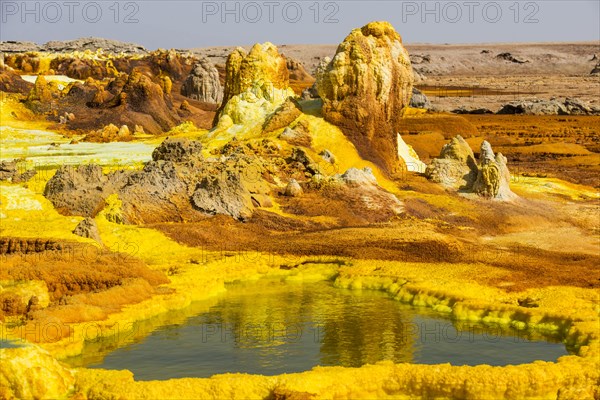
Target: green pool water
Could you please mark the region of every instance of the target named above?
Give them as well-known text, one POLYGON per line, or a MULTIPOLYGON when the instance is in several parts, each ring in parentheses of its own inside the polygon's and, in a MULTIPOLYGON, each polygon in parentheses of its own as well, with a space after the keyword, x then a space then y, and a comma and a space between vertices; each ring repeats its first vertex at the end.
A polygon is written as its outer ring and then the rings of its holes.
POLYGON ((334 288, 330 282, 306 283, 288 283, 276 280, 262 281, 253 283, 231 284, 225 294, 205 302, 195 304, 184 312, 174 312, 136 326, 134 330, 123 337, 89 343, 81 356, 66 361, 75 366, 86 366, 90 368, 130 369, 138 380, 160 380, 184 377, 208 377, 218 373, 237 372, 270 375, 306 371, 317 365, 355 367, 384 360, 404 363, 471 365, 483 364, 500 365, 528 363, 537 360, 553 361, 569 353, 558 338, 542 337, 497 327, 457 323, 429 310, 401 304, 384 293, 375 291, 353 291, 334 288))

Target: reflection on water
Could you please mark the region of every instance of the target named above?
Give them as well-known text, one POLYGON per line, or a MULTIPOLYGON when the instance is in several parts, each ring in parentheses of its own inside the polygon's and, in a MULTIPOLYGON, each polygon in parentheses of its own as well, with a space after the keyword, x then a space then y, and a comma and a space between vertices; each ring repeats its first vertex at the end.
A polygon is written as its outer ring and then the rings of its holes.
POLYGON ((328 282, 301 284, 264 280, 257 283, 229 285, 227 293, 208 302, 194 305, 186 316, 180 312, 164 316, 160 320, 139 325, 127 344, 107 341, 88 344, 82 356, 67 361, 73 365, 114 369, 130 369, 139 380, 166 379, 180 377, 207 377, 217 373, 240 372, 271 375, 308 370, 317 365, 336 365, 355 367, 384 360, 417 363, 487 364, 500 365, 525 363, 537 360, 554 360, 567 353, 563 345, 524 334, 480 326, 455 324, 431 312, 398 303, 383 293, 372 291, 353 291, 336 289, 328 282))

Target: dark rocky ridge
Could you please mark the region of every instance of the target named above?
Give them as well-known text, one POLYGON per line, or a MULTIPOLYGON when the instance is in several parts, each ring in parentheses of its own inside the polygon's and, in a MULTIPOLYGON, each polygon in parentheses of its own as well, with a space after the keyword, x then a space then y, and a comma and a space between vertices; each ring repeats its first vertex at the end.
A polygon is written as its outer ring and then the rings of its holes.
POLYGON ((122 53, 127 54, 146 54, 149 52, 142 46, 137 44, 108 39, 92 37, 85 37, 72 40, 62 41, 50 41, 42 45, 26 41, 4 41, 0 42, 0 52, 10 53, 41 52, 50 52, 63 53, 77 51, 84 51, 89 50, 93 52, 100 49, 107 53, 118 54, 122 53))

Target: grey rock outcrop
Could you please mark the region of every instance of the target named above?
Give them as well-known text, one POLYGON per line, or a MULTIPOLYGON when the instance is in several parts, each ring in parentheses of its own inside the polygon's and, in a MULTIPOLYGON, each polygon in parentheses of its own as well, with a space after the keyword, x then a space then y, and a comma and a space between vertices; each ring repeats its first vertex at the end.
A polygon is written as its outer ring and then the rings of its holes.
MULTIPOLYGON (((268 196, 269 189, 262 177, 262 171, 255 158, 244 154, 235 153, 221 160, 205 160, 201 153, 202 146, 199 142, 180 138, 167 138, 153 153, 153 159, 147 163, 141 171, 119 171, 104 175, 100 166, 86 165, 75 168, 61 167, 48 182, 44 194, 62 214, 93 217, 105 208, 108 197, 116 193, 120 204, 118 212, 120 221, 126 223, 148 223, 194 221, 207 215, 222 214, 229 215, 239 220, 244 220, 251 216, 254 207, 252 197, 268 196), (254 167, 250 177, 246 173, 250 165, 254 167)), ((263 203, 268 203, 266 198, 263 203)))
POLYGON ((502 106, 502 107, 496 114, 514 114, 537 115, 567 115, 568 113, 567 109, 564 104, 557 100, 548 100, 535 99, 531 100, 526 100, 511 102, 502 106))
POLYGON ((0 51, 4 53, 22 53, 39 51, 41 50, 41 46, 33 42, 25 41, 2 41, 0 44, 0 51))
POLYGON ((486 108, 468 108, 464 106, 461 106, 451 111, 452 113, 457 114, 471 114, 478 115, 489 114, 493 114, 495 113, 486 108))
POLYGON ((598 63, 592 70, 590 73, 590 75, 595 76, 600 76, 600 63, 598 63))
POLYGON ((428 166, 425 173, 426 177, 432 181, 464 193, 474 193, 480 196, 500 200, 513 200, 516 196, 510 189, 510 173, 507 166, 507 159, 500 153, 495 155, 490 144, 486 141, 482 142, 478 164, 475 160, 474 154, 468 144, 461 136, 457 136, 443 147, 439 158, 433 160, 428 166))
POLYGON ((593 106, 579 99, 575 98, 566 98, 564 104, 567 110, 570 115, 600 115, 600 108, 596 106, 593 106))
POLYGON ((432 105, 431 104, 428 98, 421 91, 414 87, 413 86, 412 92, 412 96, 409 105, 414 108, 429 109, 430 109, 432 105))
POLYGON ((459 135, 458 135, 442 148, 439 158, 434 159, 427 167, 425 173, 426 177, 434 182, 439 183, 446 187, 453 188, 459 190, 467 190, 473 185, 477 177, 477 164, 473 152, 467 142, 459 135))
POLYGON ((119 53, 130 54, 145 54, 149 52, 142 46, 137 44, 102 38, 88 37, 65 41, 48 41, 42 48, 43 51, 54 52, 62 52, 83 51, 87 50, 94 51, 101 49, 106 53, 119 54, 119 53))
POLYGON ((505 104, 496 114, 512 114, 535 115, 596 115, 600 114, 600 108, 592 106, 581 100, 576 98, 567 98, 563 101, 555 99, 545 100, 539 99, 516 101, 505 104))
POLYGON ((54 52, 61 53, 77 51, 84 51, 89 50, 93 52, 101 48, 105 53, 118 54, 147 54, 148 52, 143 46, 136 44, 101 38, 87 37, 64 41, 50 41, 43 45, 40 45, 32 42, 20 41, 6 41, 0 42, 0 51, 8 53, 21 53, 41 51, 46 52, 54 52))
POLYGON ((44 196, 50 200, 58 211, 63 214, 74 215, 78 215, 86 217, 94 217, 104 206, 104 201, 108 196, 126 183, 124 173, 115 173, 108 175, 104 175, 100 166, 92 164, 87 165, 73 166, 65 165, 58 169, 54 176, 48 181, 44 190, 44 196))
POLYGON ((43 45, 39 45, 33 42, 15 41, 8 41, 0 42, 0 51, 8 53, 22 53, 39 51, 63 53, 68 52, 89 50, 93 52, 101 48, 105 53, 118 54, 122 53, 127 54, 147 54, 148 52, 143 46, 136 44, 101 38, 87 37, 72 40, 62 41, 50 41, 43 45))
POLYGON ((152 156, 153 160, 158 161, 186 162, 195 159, 202 159, 202 146, 200 142, 179 138, 167 138, 164 142, 153 151, 152 156))
POLYGON ((238 220, 245 220, 252 215, 253 204, 251 194, 242 181, 242 177, 239 173, 235 173, 231 171, 224 171, 215 177, 204 177, 197 187, 191 198, 192 204, 199 210, 210 215, 219 214, 229 215, 238 220))
POLYGON ((195 64, 185 81, 182 85, 181 90, 182 95, 196 100, 208 103, 217 104, 221 103, 223 96, 223 89, 220 82, 218 70, 208 59, 202 58, 199 62, 195 64))

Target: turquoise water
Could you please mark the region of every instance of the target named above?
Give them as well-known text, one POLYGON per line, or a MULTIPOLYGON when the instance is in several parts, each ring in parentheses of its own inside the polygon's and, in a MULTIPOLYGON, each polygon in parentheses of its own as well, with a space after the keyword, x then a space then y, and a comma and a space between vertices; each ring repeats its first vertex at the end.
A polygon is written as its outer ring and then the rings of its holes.
POLYGON ((237 372, 271 375, 304 371, 318 365, 356 367, 384 360, 407 363, 469 365, 485 364, 502 365, 527 363, 537 360, 553 361, 568 353, 563 344, 555 338, 543 338, 495 327, 454 323, 433 312, 404 305, 377 291, 354 291, 338 289, 327 282, 301 284, 276 281, 260 281, 256 283, 230 285, 226 294, 207 302, 195 304, 186 316, 179 312, 164 316, 159 321, 141 326, 124 340, 90 343, 82 356, 67 361, 73 365, 112 369, 130 369, 138 380, 159 380, 183 377, 207 377, 218 373, 237 372))

